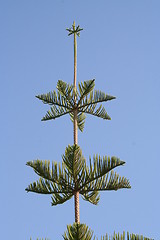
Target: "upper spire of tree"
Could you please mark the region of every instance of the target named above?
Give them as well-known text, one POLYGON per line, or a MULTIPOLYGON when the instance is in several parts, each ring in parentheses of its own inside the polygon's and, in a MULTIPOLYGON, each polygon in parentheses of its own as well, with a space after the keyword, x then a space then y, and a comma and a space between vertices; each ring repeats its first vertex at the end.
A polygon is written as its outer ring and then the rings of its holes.
POLYGON ((74 20, 72 27, 70 28, 65 29, 69 32, 68 35, 69 36, 73 34, 76 34, 79 38, 80 36, 80 31, 84 30, 82 29, 84 28, 80 28, 79 24, 76 28, 75 23, 75 22, 74 20))

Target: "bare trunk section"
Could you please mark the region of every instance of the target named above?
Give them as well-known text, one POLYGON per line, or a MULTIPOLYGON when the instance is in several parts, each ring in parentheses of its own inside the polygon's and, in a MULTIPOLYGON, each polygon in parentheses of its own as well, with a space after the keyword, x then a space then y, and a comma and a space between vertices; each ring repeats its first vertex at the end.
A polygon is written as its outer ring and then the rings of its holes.
POLYGON ((78 133, 77 124, 77 110, 75 110, 74 113, 74 144, 78 144, 78 136, 77 131, 78 133))
MULTIPOLYGON (((77 73, 77 48, 76 35, 76 31, 74 34, 74 103, 76 109, 76 87, 77 73)), ((75 210, 75 221, 76 223, 80 223, 79 205, 79 192, 77 192, 79 191, 75 192, 74 196, 75 210)), ((78 137, 77 120, 77 108, 76 110, 75 108, 74 115, 74 144, 78 144, 78 137)), ((74 27, 75 29, 75 21, 73 25, 74 27)), ((75 181, 75 186, 76 184, 76 179, 75 181)), ((76 162, 76 159, 75 160, 76 162)))
POLYGON ((80 219, 79 208, 79 192, 76 192, 74 195, 75 209, 75 221, 76 223, 80 223, 80 219))

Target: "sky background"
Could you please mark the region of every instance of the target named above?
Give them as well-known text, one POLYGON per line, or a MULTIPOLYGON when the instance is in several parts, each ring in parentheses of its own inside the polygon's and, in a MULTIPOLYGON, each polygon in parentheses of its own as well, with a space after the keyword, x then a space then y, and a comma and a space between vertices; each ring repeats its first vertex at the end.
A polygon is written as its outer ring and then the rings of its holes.
POLYGON ((84 155, 87 159, 94 154, 116 156, 125 161, 125 166, 117 168, 116 172, 129 179, 132 187, 130 190, 120 190, 116 192, 103 192, 98 206, 94 206, 80 199, 80 217, 81 223, 86 223, 98 237, 107 233, 128 231, 160 240, 160 156, 159 152, 160 146, 160 38, 160 0, 140 0, 131 1, 123 0, 103 0, 99 1, 56 0, 21 0, 0 0, 0 73, 1 95, 0 106, 1 110, 0 127, 1 136, 0 141, 1 149, 0 179, 1 183, 0 200, 0 238, 6 240, 13 239, 20 240, 41 237, 47 237, 51 240, 62 239, 62 235, 66 229, 66 225, 74 223, 74 212, 73 197, 68 203, 51 208, 51 197, 46 195, 37 195, 33 193, 26 193, 25 188, 38 178, 32 169, 26 166, 26 162, 38 158, 42 160, 54 160, 60 162, 66 146, 73 143, 73 127, 68 115, 54 121, 40 122, 49 107, 36 99, 35 95, 55 90, 57 82, 60 79, 69 83, 73 83, 73 37, 68 37, 65 29, 71 26, 74 20, 84 29, 78 39, 78 82, 95 78, 95 89, 100 90, 117 97, 116 100, 103 104, 113 120, 109 121, 87 116, 84 133, 78 133, 78 140, 84 155))

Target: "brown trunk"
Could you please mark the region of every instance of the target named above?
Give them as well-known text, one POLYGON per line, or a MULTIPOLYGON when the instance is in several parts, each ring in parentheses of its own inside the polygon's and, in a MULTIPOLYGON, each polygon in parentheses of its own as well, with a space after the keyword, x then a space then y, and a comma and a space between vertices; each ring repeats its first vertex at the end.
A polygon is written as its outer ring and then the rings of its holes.
MULTIPOLYGON (((74 102, 76 108, 76 88, 77 72, 77 46, 76 37, 76 33, 74 33, 74 95, 75 93, 74 98, 74 102)), ((75 222, 78 223, 80 222, 79 205, 79 192, 77 192, 79 191, 75 192, 74 196, 75 210, 75 222)), ((78 139, 77 122, 77 109, 75 109, 74 114, 74 144, 78 144, 78 139)), ((75 180, 75 187, 76 185, 76 178, 75 180)), ((74 29, 75 27, 75 21, 74 23, 74 29)), ((76 159, 75 160, 76 162, 76 159)))
POLYGON ((76 192, 74 195, 75 210, 75 221, 76 223, 80 223, 79 207, 79 192, 76 192))

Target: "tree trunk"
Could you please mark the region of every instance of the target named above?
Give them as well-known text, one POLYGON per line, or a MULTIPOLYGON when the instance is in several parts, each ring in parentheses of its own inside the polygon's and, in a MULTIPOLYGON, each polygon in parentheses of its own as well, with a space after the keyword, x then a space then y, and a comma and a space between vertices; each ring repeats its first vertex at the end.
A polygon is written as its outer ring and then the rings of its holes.
MULTIPOLYGON (((75 107, 76 109, 76 88, 77 72, 77 46, 76 35, 76 31, 74 34, 74 101, 75 107)), ((80 222, 79 205, 79 192, 77 192, 79 191, 75 192, 74 196, 75 210, 75 222, 78 223, 80 222)), ((74 110, 74 144, 78 144, 78 138, 77 121, 77 109, 74 110)), ((73 26, 74 28, 75 30, 75 20, 73 26)), ((76 185, 76 178, 75 180, 75 187, 76 185)), ((76 162, 76 159, 75 160, 76 162)))

